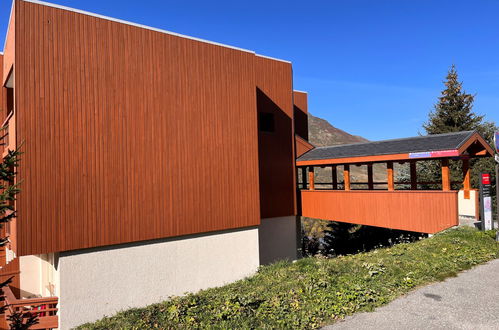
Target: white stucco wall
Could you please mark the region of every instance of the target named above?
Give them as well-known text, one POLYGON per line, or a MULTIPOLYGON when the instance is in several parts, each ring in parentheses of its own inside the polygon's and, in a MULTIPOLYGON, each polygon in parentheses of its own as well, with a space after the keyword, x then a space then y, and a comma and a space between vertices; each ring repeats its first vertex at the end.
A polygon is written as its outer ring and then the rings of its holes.
POLYGON ((60 293, 58 291, 59 285, 59 274, 55 267, 56 256, 52 252, 51 254, 33 255, 20 257, 19 262, 20 272, 20 276, 21 298, 28 298, 56 296, 60 293))
POLYGON ((470 193, 470 198, 465 200, 464 196, 464 192, 465 191, 461 190, 458 193, 458 213, 460 216, 475 217, 476 215, 476 194, 479 193, 475 190, 471 190, 470 193))
POLYGON ((35 297, 41 295, 41 260, 38 256, 32 255, 30 256, 23 256, 19 258, 20 277, 20 281, 21 293, 22 297, 35 297))
POLYGON ((162 301, 173 295, 179 295, 229 283, 253 274, 259 265, 258 228, 251 228, 241 230, 215 233, 178 239, 168 239, 101 248, 61 253, 58 262, 60 289, 60 329, 67 329, 86 322, 94 321, 106 315, 113 315, 118 311, 132 307, 138 307, 162 301))
POLYGON ((298 250, 300 242, 300 232, 299 223, 296 216, 288 216, 284 217, 266 218, 261 220, 261 224, 259 228, 260 260, 261 265, 269 264, 276 261, 285 259, 290 260, 296 260, 298 257, 298 250))

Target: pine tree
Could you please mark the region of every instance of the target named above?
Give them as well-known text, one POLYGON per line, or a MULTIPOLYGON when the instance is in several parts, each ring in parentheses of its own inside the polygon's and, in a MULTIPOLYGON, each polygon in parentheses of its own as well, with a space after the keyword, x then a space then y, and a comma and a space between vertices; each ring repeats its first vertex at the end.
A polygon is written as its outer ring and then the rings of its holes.
MULTIPOLYGON (((428 121, 422 125, 428 135, 474 130, 480 132, 487 142, 492 143, 493 133, 497 128, 494 123, 484 121, 484 116, 476 114, 473 110, 473 106, 475 95, 466 93, 463 89, 462 82, 459 81, 457 71, 455 65, 452 65, 448 73, 444 82, 445 88, 438 99, 438 103, 434 106, 434 110, 430 112, 428 121)), ((419 181, 436 182, 440 181, 441 177, 440 164, 438 161, 428 161, 418 163, 418 175, 419 181)), ((478 175, 479 171, 487 171, 493 174, 494 168, 494 161, 491 159, 474 159, 471 161, 472 171, 471 181, 473 187, 477 189, 478 183, 478 175)), ((463 178, 461 168, 461 161, 451 162, 451 181, 461 182, 463 178)), ((428 185, 423 189, 434 188, 436 186, 428 185)))
MULTIPOLYGON (((13 220, 16 215, 16 211, 14 207, 14 203, 17 195, 20 191, 19 186, 21 182, 14 182, 19 164, 21 153, 20 149, 22 145, 14 150, 9 150, 7 154, 0 163, 0 229, 13 220)), ((26 313, 12 313, 8 319, 11 329, 28 329, 39 322, 37 316, 28 312, 26 313)), ((3 288, 9 285, 12 281, 12 277, 0 283, 0 313, 5 313, 9 306, 5 304, 5 298, 3 288)), ((4 248, 10 242, 8 237, 0 237, 0 247, 4 248)), ((0 128, 4 134, 0 137, 1 145, 5 146, 4 142, 7 135, 6 131, 7 127, 0 128)))
POLYGON ((467 94, 462 88, 462 83, 458 79, 458 75, 454 64, 452 65, 448 73, 444 82, 446 87, 441 93, 438 103, 434 106, 434 111, 429 114, 429 121, 422 125, 427 134, 438 134, 463 131, 474 130, 478 129, 481 125, 484 117, 476 114, 472 111, 474 99, 475 95, 467 94))

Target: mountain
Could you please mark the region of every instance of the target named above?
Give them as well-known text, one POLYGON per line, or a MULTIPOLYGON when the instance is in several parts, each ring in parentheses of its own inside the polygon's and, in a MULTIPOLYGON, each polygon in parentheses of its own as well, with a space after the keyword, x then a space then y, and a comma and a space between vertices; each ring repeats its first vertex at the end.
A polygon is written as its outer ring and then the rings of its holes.
MULTIPOLYGON (((309 142, 317 147, 366 142, 370 141, 360 136, 353 135, 333 126, 327 120, 308 114, 309 142)), ((367 174, 365 166, 351 166, 351 178, 352 182, 367 182, 367 174)), ((316 183, 319 183, 320 187, 327 187, 320 185, 321 182, 331 182, 331 169, 328 167, 324 168, 316 168, 316 183)), ((374 181, 381 182, 386 182, 386 167, 382 164, 375 164, 373 167, 374 181)), ((338 181, 343 181, 342 167, 338 167, 338 181)))
POLYGON ((326 120, 309 114, 308 117, 309 140, 315 147, 326 146, 364 142, 368 142, 368 140, 362 137, 358 136, 352 135, 342 130, 337 128, 332 125, 326 120))

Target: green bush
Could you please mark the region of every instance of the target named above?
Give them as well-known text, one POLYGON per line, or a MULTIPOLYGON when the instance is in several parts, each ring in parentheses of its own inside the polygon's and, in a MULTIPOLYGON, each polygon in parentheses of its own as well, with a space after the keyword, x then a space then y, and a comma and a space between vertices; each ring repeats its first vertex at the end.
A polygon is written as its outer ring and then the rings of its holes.
POLYGON ((477 231, 471 228, 460 228, 447 231, 414 243, 400 244, 392 247, 359 254, 329 259, 319 257, 302 259, 295 263, 279 262, 269 266, 261 267, 257 274, 249 278, 222 287, 205 290, 142 308, 129 309, 91 324, 82 325, 80 329, 106 329, 171 328, 316 328, 358 311, 369 311, 390 301, 416 287, 443 279, 499 256, 499 244, 492 239, 490 234, 477 231))

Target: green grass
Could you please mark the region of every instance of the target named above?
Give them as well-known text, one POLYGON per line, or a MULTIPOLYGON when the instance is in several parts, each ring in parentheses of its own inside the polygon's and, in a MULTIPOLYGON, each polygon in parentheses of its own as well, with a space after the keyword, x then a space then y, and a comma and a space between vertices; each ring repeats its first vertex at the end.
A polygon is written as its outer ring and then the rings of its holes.
POLYGON ((142 308, 131 309, 91 324, 82 325, 81 329, 100 329, 185 328, 314 328, 330 323, 347 315, 360 311, 369 311, 388 302, 418 286, 445 279, 473 266, 499 257, 499 244, 494 241, 492 233, 479 232, 469 227, 450 230, 415 243, 401 244, 392 247, 359 254, 331 259, 319 258, 304 258, 295 263, 281 262, 261 268, 256 275, 229 285, 199 292, 142 308))

